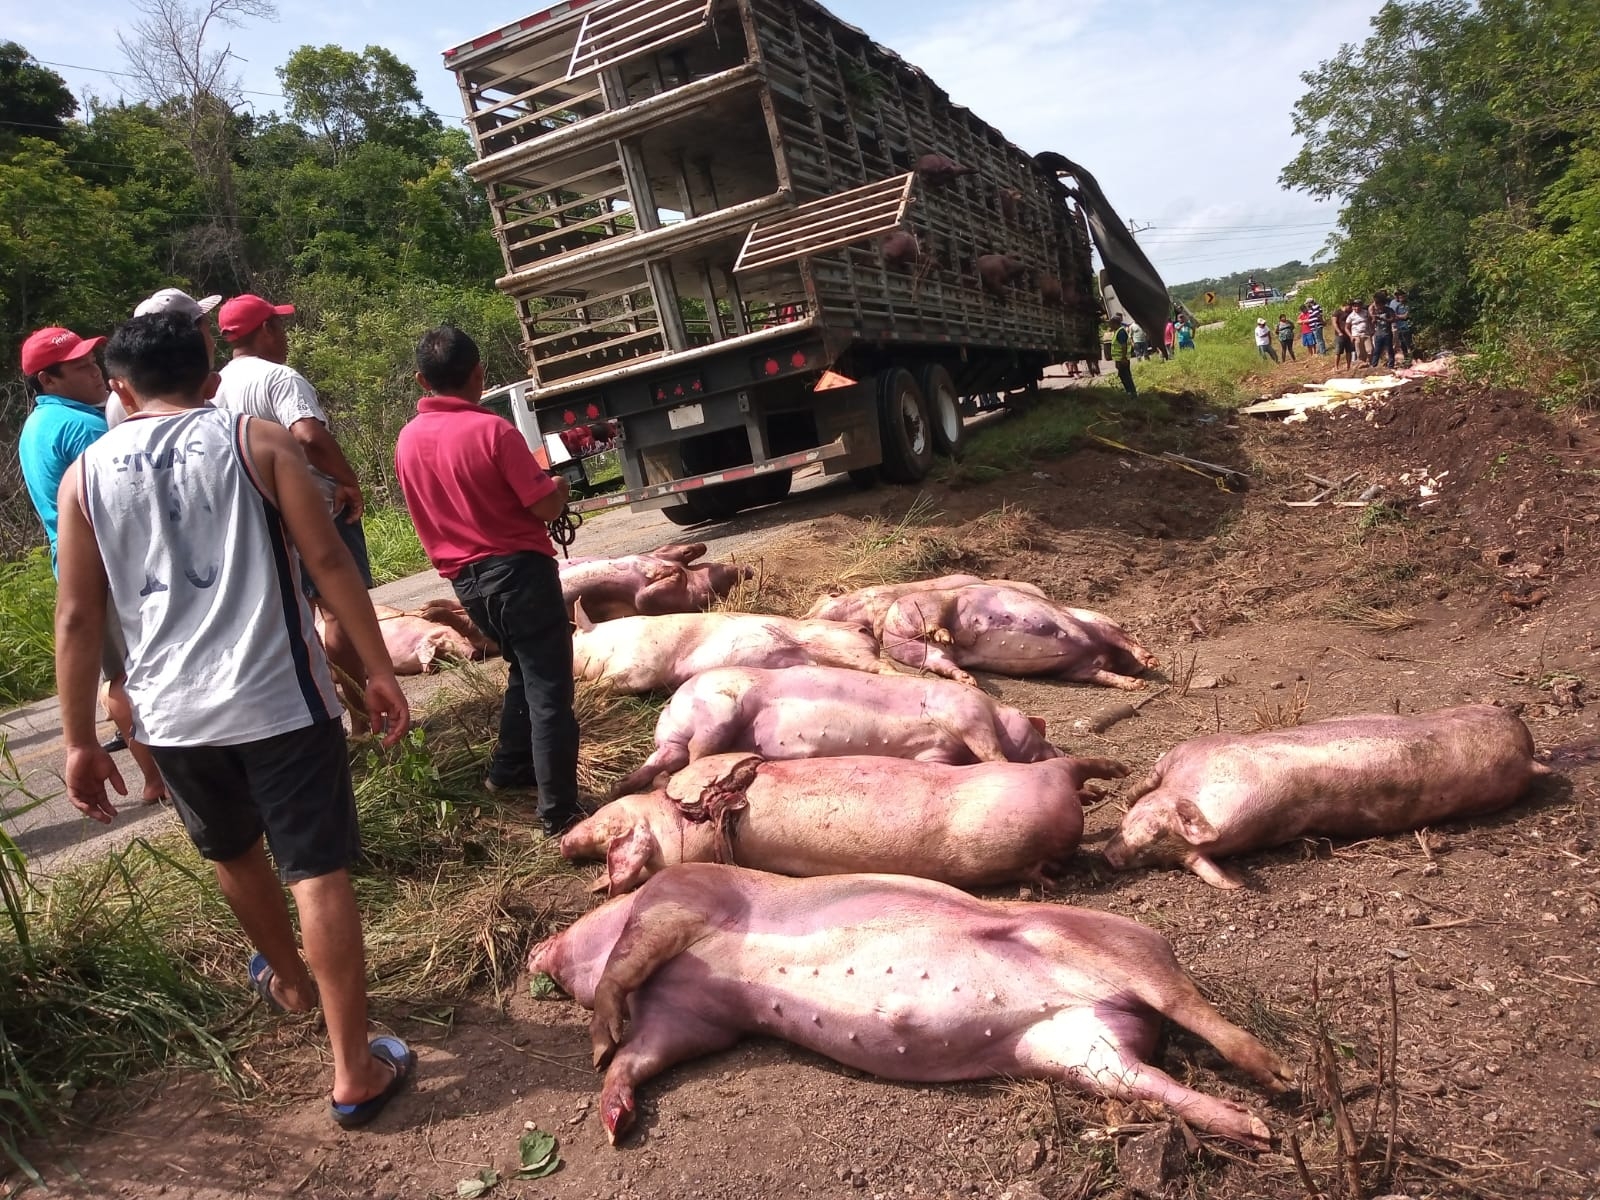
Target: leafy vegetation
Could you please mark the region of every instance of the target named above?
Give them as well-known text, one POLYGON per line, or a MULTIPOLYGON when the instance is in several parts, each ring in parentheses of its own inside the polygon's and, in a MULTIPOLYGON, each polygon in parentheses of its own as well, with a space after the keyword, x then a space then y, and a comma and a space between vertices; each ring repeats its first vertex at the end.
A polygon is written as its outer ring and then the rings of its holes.
POLYGON ((1295 107, 1295 126, 1304 146, 1280 177, 1284 185, 1343 202, 1337 245, 1339 290, 1361 295, 1399 286, 1409 291, 1415 320, 1447 337, 1471 336, 1492 378, 1541 390, 1558 402, 1596 402, 1600 387, 1593 365, 1600 338, 1595 267, 1600 227, 1600 0, 1390 0, 1372 21, 1373 34, 1360 46, 1348 46, 1303 78, 1308 90, 1295 107))

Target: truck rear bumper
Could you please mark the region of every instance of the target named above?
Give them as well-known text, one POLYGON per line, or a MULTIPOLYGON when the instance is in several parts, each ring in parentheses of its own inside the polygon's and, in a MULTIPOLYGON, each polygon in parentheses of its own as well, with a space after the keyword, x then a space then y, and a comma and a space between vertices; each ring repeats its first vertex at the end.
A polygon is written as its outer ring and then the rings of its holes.
POLYGON ((664 507, 675 495, 723 483, 733 482, 785 470, 791 470, 840 457, 848 453, 845 438, 841 436, 828 444, 777 457, 756 465, 744 465, 581 501, 570 506, 574 512, 585 513, 602 511, 627 505, 649 508, 664 507))

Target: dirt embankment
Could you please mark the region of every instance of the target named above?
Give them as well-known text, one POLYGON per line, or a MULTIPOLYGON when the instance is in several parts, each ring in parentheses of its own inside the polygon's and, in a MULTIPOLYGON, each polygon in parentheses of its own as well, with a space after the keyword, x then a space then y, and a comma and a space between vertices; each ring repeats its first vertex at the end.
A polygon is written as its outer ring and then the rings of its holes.
MULTIPOLYGON (((1101 428, 1137 449, 1168 448, 1250 472, 1253 487, 1239 494, 1166 462, 1101 447, 1038 463, 992 484, 932 484, 916 521, 901 523, 911 497, 889 488, 853 497, 843 512, 794 531, 767 551, 765 604, 784 608, 839 570, 863 532, 925 555, 929 571, 959 566, 1038 583, 1057 598, 1111 613, 1163 658, 1169 689, 1102 736, 1074 733, 1072 724, 1124 698, 1094 688, 991 678, 986 688, 1046 719, 1056 740, 1083 753, 1122 757, 1139 776, 1170 745, 1194 735, 1365 711, 1419 710, 1484 699, 1519 707, 1556 774, 1507 812, 1464 825, 1350 845, 1308 841, 1236 861, 1248 888, 1222 894, 1179 872, 1109 873, 1092 853, 1120 817, 1114 801, 1089 813, 1087 842, 1053 894, 1036 899, 1116 910, 1160 929, 1217 1004, 1290 1058, 1302 1089, 1270 1104, 1199 1041, 1175 1033, 1153 1060, 1190 1085, 1256 1105, 1284 1140, 1283 1152, 1246 1158, 1216 1145, 1189 1156, 1150 1194, 1304 1199, 1308 1191, 1287 1150, 1291 1132, 1318 1187, 1341 1197, 1355 1157, 1366 1188, 1418 1196, 1583 1197, 1600 1187, 1600 738, 1589 690, 1600 669, 1594 562, 1600 471, 1593 426, 1545 417, 1524 397, 1419 383, 1372 407, 1291 426, 1235 419, 1182 404, 1171 428, 1101 428), (1340 1149, 1330 1085, 1337 1083, 1359 1149, 1340 1149), (1341 484, 1315 507, 1290 505, 1326 490, 1307 475, 1341 484)), ((302 1023, 248 1056, 272 1090, 243 1109, 225 1104, 199 1083, 157 1089, 153 1102, 74 1148, 86 1196, 444 1196, 486 1164, 510 1168, 525 1120, 559 1134, 566 1166, 538 1184, 501 1183, 497 1197, 1011 1196, 1015 1200, 1128 1196, 1137 1175, 1127 1145, 1162 1116, 1039 1084, 897 1085, 872 1079, 777 1043, 759 1042, 676 1068, 642 1088, 639 1130, 620 1150, 607 1147, 596 1114, 585 1014, 564 1000, 434 1010, 424 998, 378 1015, 421 1046, 422 1079, 370 1133, 338 1134, 320 1110, 316 1031, 302 1023)), ((541 906, 586 904, 576 875, 556 882, 541 906)))

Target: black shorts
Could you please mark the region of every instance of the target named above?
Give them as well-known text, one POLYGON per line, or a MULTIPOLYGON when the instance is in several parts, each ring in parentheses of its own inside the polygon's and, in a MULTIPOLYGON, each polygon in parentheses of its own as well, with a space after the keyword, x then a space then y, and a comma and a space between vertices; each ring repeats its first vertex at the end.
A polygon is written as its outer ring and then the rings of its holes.
POLYGON ((244 855, 264 833, 281 877, 287 884, 318 877, 352 866, 359 857, 360 843, 344 728, 337 718, 253 742, 223 747, 150 747, 175 806, 196 848, 208 861, 227 862, 244 855))
MULTIPOLYGON (((361 521, 349 522, 345 520, 346 510, 342 510, 332 518, 341 540, 350 552, 365 585, 369 590, 373 585, 368 550, 361 521)), ((314 602, 320 595, 310 572, 302 568, 302 585, 305 596, 314 602)))
POLYGON ((1353 354, 1355 349, 1353 340, 1347 335, 1341 334, 1337 336, 1336 348, 1340 352, 1349 353, 1353 354))

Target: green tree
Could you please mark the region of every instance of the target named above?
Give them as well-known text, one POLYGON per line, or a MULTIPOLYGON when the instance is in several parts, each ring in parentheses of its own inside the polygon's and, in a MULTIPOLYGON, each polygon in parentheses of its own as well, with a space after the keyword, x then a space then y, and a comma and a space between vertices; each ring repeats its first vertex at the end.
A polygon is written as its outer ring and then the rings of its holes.
POLYGON ((1304 146, 1280 176, 1283 185, 1344 202, 1337 245, 1341 276, 1366 293, 1383 286, 1405 285, 1418 295, 1422 317, 1448 332, 1464 332, 1475 323, 1481 300, 1474 265, 1488 219, 1502 213, 1521 226, 1541 222, 1540 198, 1565 172, 1573 154, 1592 137, 1600 111, 1600 0, 1390 0, 1372 21, 1373 34, 1359 47, 1349 46, 1303 78, 1308 90, 1295 107, 1294 122, 1304 146))
POLYGON ((138 295, 159 276, 121 218, 116 195, 77 176, 63 147, 40 139, 21 139, 16 150, 0 166, 0 331, 0 355, 7 364, 15 363, 21 336, 42 325, 65 324, 87 333, 103 330, 126 315, 130 297, 138 295))
POLYGON ((419 154, 427 154, 432 136, 443 128, 438 116, 424 106, 413 69, 383 47, 369 45, 361 54, 333 45, 307 46, 299 47, 277 72, 288 101, 288 116, 309 129, 332 162, 341 162, 362 144, 381 143, 419 154))
POLYGON ((68 120, 76 113, 78 105, 62 76, 35 61, 24 47, 14 42, 0 42, 0 152, 9 152, 21 136, 60 141, 66 132, 68 120))

